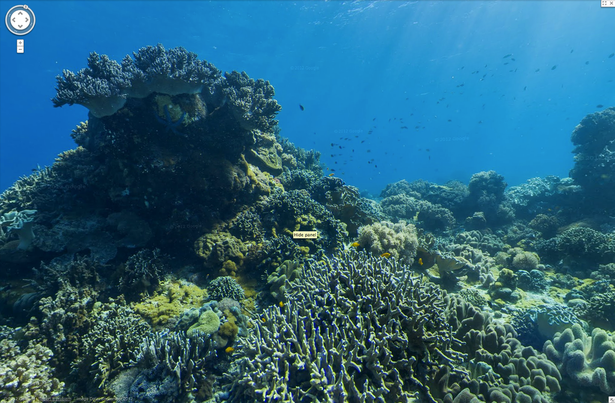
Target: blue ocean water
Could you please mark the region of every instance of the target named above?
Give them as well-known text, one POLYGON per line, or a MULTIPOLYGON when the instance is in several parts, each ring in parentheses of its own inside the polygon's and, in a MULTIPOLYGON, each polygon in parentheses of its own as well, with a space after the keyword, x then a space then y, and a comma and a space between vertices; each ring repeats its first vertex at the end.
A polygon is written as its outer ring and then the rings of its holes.
MULTIPOLYGON (((442 183, 455 178, 466 182, 475 171, 496 170, 513 186, 533 177, 551 175, 566 176, 573 163, 570 133, 585 115, 615 104, 615 41, 612 35, 615 10, 601 8, 598 0, 586 1, 417 1, 413 2, 219 1, 34 1, 27 3, 36 15, 36 28, 25 37, 25 54, 16 54, 16 36, 0 28, 0 192, 38 166, 51 165, 58 153, 75 147, 69 134, 77 122, 87 120, 87 110, 81 106, 54 108, 50 99, 55 95, 55 77, 65 69, 76 71, 84 67, 90 51, 118 60, 142 47, 161 43, 167 48, 182 46, 224 71, 245 71, 253 78, 268 79, 276 89, 276 97, 284 109, 279 114, 281 134, 301 147, 322 151, 322 162, 346 183, 375 194, 391 181, 421 179, 442 183)), ((16 2, 0 1, 3 17, 16 2)))

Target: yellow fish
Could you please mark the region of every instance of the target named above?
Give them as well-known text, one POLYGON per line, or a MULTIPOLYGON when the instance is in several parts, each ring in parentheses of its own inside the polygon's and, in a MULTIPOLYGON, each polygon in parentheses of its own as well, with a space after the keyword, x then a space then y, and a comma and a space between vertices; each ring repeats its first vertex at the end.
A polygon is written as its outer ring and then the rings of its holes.
POLYGON ((391 257, 391 254, 387 252, 386 252, 380 255, 382 256, 380 257, 389 258, 391 257))
POLYGON ((419 258, 418 261, 419 265, 423 266, 422 265, 424 264, 422 258, 419 258))
POLYGON ((234 348, 232 347, 227 347, 225 350, 226 353, 230 354, 234 352, 234 348))
POLYGON ((355 248, 356 248, 360 246, 361 245, 357 242, 354 242, 350 245, 355 248))
POLYGON ((331 173, 327 176, 331 177, 335 175, 334 173, 331 173))
POLYGON ((284 307, 284 303, 281 301, 280 300, 279 305, 280 307, 284 307))

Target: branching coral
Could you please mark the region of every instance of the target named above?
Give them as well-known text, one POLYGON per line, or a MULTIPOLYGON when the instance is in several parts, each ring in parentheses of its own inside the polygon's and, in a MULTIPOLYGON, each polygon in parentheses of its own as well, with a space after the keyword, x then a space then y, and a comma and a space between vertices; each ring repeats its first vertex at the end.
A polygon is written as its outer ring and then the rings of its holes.
POLYGON ((295 283, 284 309, 277 306, 268 308, 245 349, 246 356, 238 367, 240 378, 235 385, 234 396, 265 400, 298 401, 309 398, 321 401, 352 401, 364 398, 400 402, 409 401, 419 393, 426 401, 435 402, 428 389, 429 376, 441 366, 449 366, 459 356, 450 349, 452 341, 450 329, 444 321, 443 302, 441 291, 411 275, 409 271, 386 259, 369 257, 365 254, 347 253, 322 262, 311 261, 301 274, 301 281, 295 283))

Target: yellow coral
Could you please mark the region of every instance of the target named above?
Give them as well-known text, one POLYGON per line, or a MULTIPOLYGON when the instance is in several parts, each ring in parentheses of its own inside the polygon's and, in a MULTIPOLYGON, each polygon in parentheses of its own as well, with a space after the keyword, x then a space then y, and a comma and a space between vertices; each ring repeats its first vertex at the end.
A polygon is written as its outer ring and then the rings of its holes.
POLYGON ((162 326, 166 325, 170 318, 178 316, 187 309, 192 308, 199 308, 203 303, 207 295, 206 291, 191 283, 185 281, 171 280, 164 280, 158 287, 153 296, 145 299, 139 303, 134 304, 135 311, 155 326, 162 326))

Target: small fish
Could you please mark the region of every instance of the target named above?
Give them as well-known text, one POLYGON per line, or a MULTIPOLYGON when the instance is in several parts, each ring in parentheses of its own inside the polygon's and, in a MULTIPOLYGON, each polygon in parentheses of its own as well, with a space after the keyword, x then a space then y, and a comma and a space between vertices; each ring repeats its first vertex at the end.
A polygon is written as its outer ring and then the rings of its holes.
POLYGON ((361 245, 357 242, 353 242, 351 245, 351 247, 352 247, 356 248, 360 246, 361 245))
POLYGON ((573 49, 569 52, 572 53, 574 52, 574 49, 573 49))
POLYGON ((406 126, 402 126, 401 129, 408 129, 408 127, 406 126))
POLYGON ((280 307, 284 307, 284 303, 281 301, 280 300, 279 305, 280 307))
POLYGON ((551 69, 551 70, 555 70, 557 67, 557 65, 554 65, 551 69))
POLYGON ((535 73, 540 71, 540 69, 536 69, 535 72, 535 73))
POLYGON ((389 259, 388 258, 392 257, 391 256, 391 254, 387 252, 384 253, 379 256, 389 259))
POLYGON ((505 59, 512 56, 512 54, 508 54, 504 56, 503 59, 505 59))
POLYGON ((419 265, 423 266, 422 265, 424 264, 422 258, 419 258, 418 261, 419 265))
POLYGON ((331 173, 327 176, 331 177, 335 175, 334 173, 331 173))
POLYGON ((599 104, 595 106, 598 108, 602 108, 605 106, 601 104, 599 104))
POLYGON ((611 53, 608 57, 609 58, 613 58, 615 55, 615 53, 611 53))
POLYGON ((301 111, 305 111, 303 110, 305 109, 303 105, 299 104, 299 107, 301 111))
POLYGON ((585 65, 589 65, 589 61, 587 61, 586 60, 585 65))
POLYGON ((225 350, 225 352, 228 354, 232 354, 234 352, 234 348, 229 346, 229 348, 228 346, 225 350))
POLYGON ((526 91, 527 87, 526 85, 523 90, 526 91))

